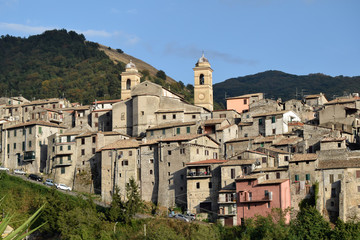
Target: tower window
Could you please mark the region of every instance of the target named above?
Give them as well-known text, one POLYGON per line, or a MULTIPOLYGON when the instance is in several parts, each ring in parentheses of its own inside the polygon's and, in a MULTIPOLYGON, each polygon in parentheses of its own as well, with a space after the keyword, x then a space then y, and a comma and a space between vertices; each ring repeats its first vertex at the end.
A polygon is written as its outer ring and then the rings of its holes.
POLYGON ((199 78, 199 83, 200 85, 204 85, 204 76, 202 73, 199 78))
POLYGON ((126 85, 126 89, 129 90, 131 89, 131 80, 129 79, 127 79, 126 85))

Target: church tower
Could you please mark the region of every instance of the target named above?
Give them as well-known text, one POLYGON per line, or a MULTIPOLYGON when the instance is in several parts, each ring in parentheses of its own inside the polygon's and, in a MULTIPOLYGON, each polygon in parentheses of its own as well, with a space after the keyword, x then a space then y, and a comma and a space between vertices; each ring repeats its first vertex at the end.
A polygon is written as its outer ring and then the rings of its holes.
POLYGON ((131 60, 130 61, 126 66, 125 68, 125 72, 121 73, 121 99, 124 100, 130 98, 131 98, 131 89, 135 86, 140 83, 141 74, 138 71, 134 63, 133 64, 131 60))
POLYGON ((213 111, 213 98, 212 77, 212 73, 213 71, 207 58, 205 58, 203 53, 203 55, 198 61, 193 69, 194 71, 194 103, 195 105, 203 107, 211 111, 213 111))

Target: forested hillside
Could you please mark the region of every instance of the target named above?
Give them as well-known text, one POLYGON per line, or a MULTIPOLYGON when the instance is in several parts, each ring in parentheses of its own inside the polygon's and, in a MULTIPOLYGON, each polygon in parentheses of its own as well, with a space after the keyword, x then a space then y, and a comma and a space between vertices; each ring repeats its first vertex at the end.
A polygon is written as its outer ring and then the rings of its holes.
MULTIPOLYGON (((84 36, 73 31, 59 30, 47 31, 40 35, 35 35, 28 38, 13 37, 8 35, 0 37, 0 96, 16 96, 21 95, 30 100, 35 99, 55 97, 65 97, 71 101, 86 104, 90 103, 96 99, 100 100, 105 99, 113 99, 120 98, 121 86, 120 74, 123 70, 127 62, 115 61, 113 57, 110 60, 109 56, 123 55, 123 50, 108 48, 104 51, 104 47, 96 43, 86 41, 84 36)), ((184 96, 186 100, 192 101, 192 87, 190 84, 187 89, 183 83, 176 82, 167 77, 164 71, 157 71, 158 74, 154 74, 155 69, 146 64, 140 64, 141 60, 136 60, 142 68, 138 68, 143 75, 142 81, 149 80, 157 83, 175 92, 184 96)))
POLYGON ((351 93, 360 92, 360 76, 354 77, 349 77, 341 76, 333 77, 322 74, 312 74, 299 76, 286 73, 279 71, 268 71, 264 72, 237 78, 232 78, 220 83, 214 84, 214 100, 218 102, 225 103, 225 93, 227 97, 232 97, 250 93, 255 93, 260 92, 265 93, 265 97, 269 98, 286 100, 295 98, 300 99, 302 95, 316 94, 321 92, 325 94, 329 100, 342 95, 351 93))

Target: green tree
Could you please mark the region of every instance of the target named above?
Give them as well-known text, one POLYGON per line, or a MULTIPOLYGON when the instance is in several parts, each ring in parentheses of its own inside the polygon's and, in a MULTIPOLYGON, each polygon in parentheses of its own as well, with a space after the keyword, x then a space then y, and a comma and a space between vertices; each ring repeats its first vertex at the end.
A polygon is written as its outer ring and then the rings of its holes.
POLYGON ((159 70, 156 74, 156 77, 161 78, 161 79, 166 80, 166 75, 164 71, 163 70, 159 70))

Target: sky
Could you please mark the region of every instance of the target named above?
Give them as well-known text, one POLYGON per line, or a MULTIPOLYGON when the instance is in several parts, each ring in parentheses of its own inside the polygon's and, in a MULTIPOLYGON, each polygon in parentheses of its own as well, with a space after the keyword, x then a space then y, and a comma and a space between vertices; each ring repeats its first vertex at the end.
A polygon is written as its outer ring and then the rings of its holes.
POLYGON ((218 83, 230 78, 248 75, 269 70, 277 70, 292 74, 305 75, 312 73, 321 73, 332 76, 360 76, 360 0, 354 0, 151 0, 104 0, 100 1, 66 0, 0 0, 0 35, 7 35, 25 37, 42 33, 47 30, 60 29, 73 30, 84 35, 87 40, 108 46, 114 49, 121 49, 126 53, 142 60, 163 71, 175 80, 193 84, 193 68, 203 52, 213 68, 213 84, 218 83))

